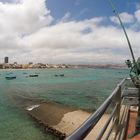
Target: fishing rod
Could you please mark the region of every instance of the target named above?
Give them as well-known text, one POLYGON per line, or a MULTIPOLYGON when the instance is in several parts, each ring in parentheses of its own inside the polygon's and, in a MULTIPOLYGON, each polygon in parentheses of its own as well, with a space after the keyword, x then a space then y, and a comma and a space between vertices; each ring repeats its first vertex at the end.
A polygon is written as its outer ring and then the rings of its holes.
POLYGON ((136 62, 133 51, 129 38, 125 28, 119 14, 117 11, 115 6, 113 2, 111 1, 113 0, 108 0, 108 3, 109 1, 111 8, 112 6, 113 12, 116 16, 117 17, 118 17, 120 24, 124 32, 125 36, 127 40, 128 45, 131 53, 132 59, 134 64, 136 64, 136 62))
POLYGON ((135 85, 135 86, 140 88, 140 77, 139 79, 140 71, 140 56, 137 61, 135 59, 132 47, 127 33, 122 21, 118 12, 117 11, 115 6, 112 0, 108 0, 109 3, 112 9, 114 14, 115 14, 118 19, 123 30, 128 44, 132 58, 133 62, 132 64, 130 60, 125 61, 127 62, 126 63, 129 69, 130 68, 131 68, 130 72, 130 76, 132 80, 135 85))

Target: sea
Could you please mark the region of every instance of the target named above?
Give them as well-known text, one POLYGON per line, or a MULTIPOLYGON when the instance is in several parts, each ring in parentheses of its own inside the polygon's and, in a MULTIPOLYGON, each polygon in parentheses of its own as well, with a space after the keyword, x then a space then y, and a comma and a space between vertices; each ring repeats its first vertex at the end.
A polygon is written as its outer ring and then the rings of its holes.
POLYGON ((66 69, 45 69, 23 70, 0 70, 0 140, 58 140, 54 135, 48 134, 43 133, 42 131, 33 120, 29 117, 24 109, 24 105, 22 106, 23 101, 21 101, 22 98, 26 99, 27 98, 38 99, 42 101, 46 101, 55 102, 59 103, 63 105, 82 109, 93 112, 97 109, 104 100, 108 97, 119 82, 124 78, 129 77, 129 71, 126 69, 101 68, 68 68, 66 69), (17 79, 10 80, 4 79, 8 75, 15 75, 17 79), (38 74, 40 77, 27 77, 31 74, 38 74), (59 76, 62 74, 65 76, 59 76))

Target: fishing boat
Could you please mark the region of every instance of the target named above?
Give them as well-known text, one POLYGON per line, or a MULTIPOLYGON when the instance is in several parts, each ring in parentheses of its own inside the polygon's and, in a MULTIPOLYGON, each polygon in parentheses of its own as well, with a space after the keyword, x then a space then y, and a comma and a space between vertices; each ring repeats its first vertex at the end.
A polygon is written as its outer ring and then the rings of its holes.
POLYGON ((64 74, 60 74, 61 77, 64 77, 64 74))
POLYGON ((55 77, 61 76, 59 77, 64 77, 64 74, 55 74, 55 77))
POLYGON ((5 79, 10 80, 16 79, 16 76, 6 76, 5 79))
POLYGON ((30 77, 38 77, 38 74, 32 74, 30 75, 28 76, 30 77))

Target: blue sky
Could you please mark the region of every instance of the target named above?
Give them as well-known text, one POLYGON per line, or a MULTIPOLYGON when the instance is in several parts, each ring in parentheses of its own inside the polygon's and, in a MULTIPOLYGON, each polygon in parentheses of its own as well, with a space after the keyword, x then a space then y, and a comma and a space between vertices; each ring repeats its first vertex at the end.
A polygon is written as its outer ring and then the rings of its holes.
MULTIPOLYGON (((46 1, 47 5, 47 6, 51 11, 52 16, 56 17, 55 18, 55 19, 59 19, 59 18, 63 17, 66 12, 70 12, 73 19, 77 20, 81 20, 98 16, 109 16, 113 15, 111 8, 108 2, 108 0, 48 0, 46 1)), ((117 9, 120 13, 126 11, 129 13, 133 13, 136 9, 136 4, 140 2, 139 0, 119 0, 115 1, 116 0, 112 1, 114 2, 117 8, 117 9)))
MULTIPOLYGON (((118 21, 114 15, 110 6, 107 0, 37 0, 35 3, 35 0, 0 0, 0 12, 1 10, 0 19, 0 59, 2 63, 5 56, 10 56, 10 62, 18 61, 18 63, 27 63, 31 61, 35 63, 39 62, 46 63, 57 63, 80 64, 93 64, 98 63, 102 64, 115 63, 124 63, 124 61, 131 58, 130 52, 127 44, 126 39, 118 21)), ((139 48, 140 40, 140 1, 136 0, 112 0, 114 1, 121 18, 125 26, 135 53, 136 58, 138 58, 140 53, 140 46, 139 48)))

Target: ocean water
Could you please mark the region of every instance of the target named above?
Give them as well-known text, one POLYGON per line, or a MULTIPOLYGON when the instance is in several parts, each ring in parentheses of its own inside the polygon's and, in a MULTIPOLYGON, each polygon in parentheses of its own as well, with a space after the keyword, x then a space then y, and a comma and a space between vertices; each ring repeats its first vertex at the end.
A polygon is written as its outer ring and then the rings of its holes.
POLYGON ((38 126, 31 119, 22 108, 22 103, 24 104, 23 100, 20 99, 32 98, 39 99, 46 101, 58 102, 65 105, 83 109, 93 111, 108 97, 115 87, 117 83, 118 83, 124 78, 129 77, 129 71, 125 69, 104 69, 82 68, 76 69, 46 69, 38 70, 40 69, 32 70, 1 70, 0 73, 0 140, 57 140, 54 136, 48 134, 44 134, 38 126), (18 77, 13 80, 6 80, 5 77, 9 73, 18 77), (36 78, 26 77, 30 74, 34 74, 39 73, 39 77, 36 78), (65 74, 64 78, 59 76, 55 77, 55 74, 65 74))

